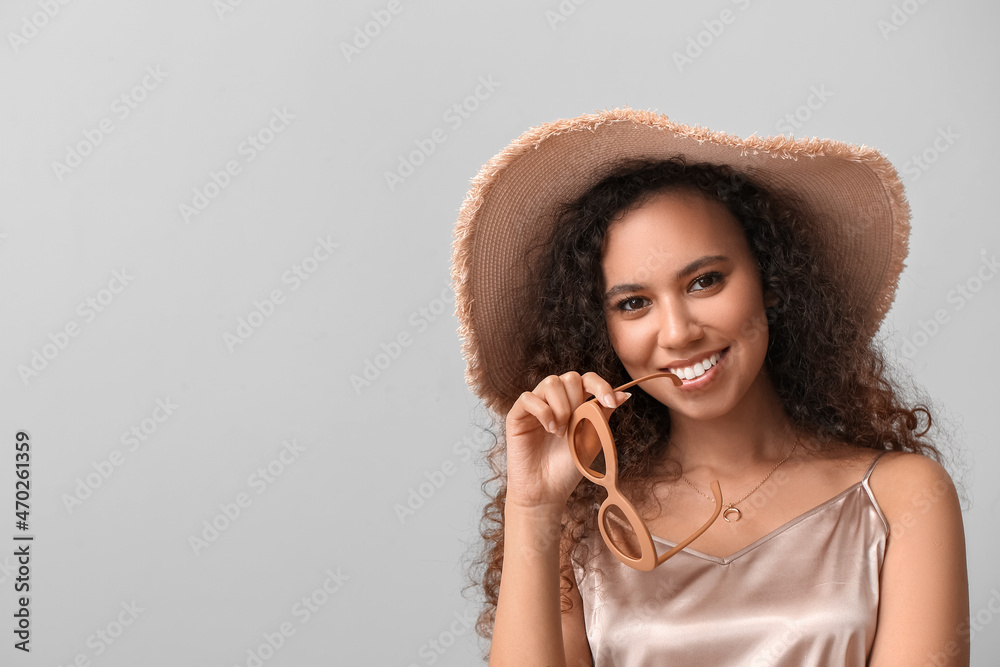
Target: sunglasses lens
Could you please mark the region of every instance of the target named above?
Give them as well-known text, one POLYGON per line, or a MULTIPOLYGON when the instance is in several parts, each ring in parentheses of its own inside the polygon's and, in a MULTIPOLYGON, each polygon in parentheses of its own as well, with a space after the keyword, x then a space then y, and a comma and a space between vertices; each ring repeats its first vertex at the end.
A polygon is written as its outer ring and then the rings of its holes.
POLYGON ((573 436, 573 446, 581 464, 595 477, 604 477, 606 470, 606 464, 602 446, 597 432, 590 419, 582 419, 578 423, 573 436))
POLYGON ((611 505, 604 514, 604 523, 606 532, 615 548, 620 552, 630 558, 637 559, 641 558, 641 550, 637 536, 629 521, 616 505, 611 505))

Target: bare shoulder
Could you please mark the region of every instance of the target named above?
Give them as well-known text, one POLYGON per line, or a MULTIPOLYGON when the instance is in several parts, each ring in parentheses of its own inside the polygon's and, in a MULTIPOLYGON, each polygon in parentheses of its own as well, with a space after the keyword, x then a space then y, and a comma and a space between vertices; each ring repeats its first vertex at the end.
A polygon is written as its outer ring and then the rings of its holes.
POLYGON ((935 510, 947 513, 958 508, 958 497, 952 478, 942 465, 927 456, 910 452, 887 452, 878 462, 869 479, 869 485, 884 514, 891 524, 897 520, 906 522, 908 516, 915 514, 927 514, 935 510))
POLYGON ((880 595, 877 632, 869 663, 873 667, 887 667, 902 664, 932 664, 955 666, 969 664, 969 635, 967 631, 969 614, 968 585, 963 518, 955 486, 948 472, 935 460, 916 453, 890 452, 882 456, 869 478, 869 486, 889 526, 884 562, 880 574, 880 595))
POLYGON ((814 481, 819 484, 821 479, 831 480, 831 488, 843 489, 861 480, 874 462, 868 485, 888 523, 894 524, 901 519, 908 523, 915 514, 924 515, 934 512, 953 518, 961 512, 957 492, 951 477, 944 467, 933 459, 918 453, 876 450, 861 448, 844 443, 839 443, 803 453, 818 464, 817 470, 824 471, 814 481))
POLYGON ((883 455, 872 474, 872 481, 878 476, 882 480, 901 482, 907 479, 926 482, 945 480, 950 483, 952 479, 943 466, 933 459, 920 453, 889 451, 883 455))

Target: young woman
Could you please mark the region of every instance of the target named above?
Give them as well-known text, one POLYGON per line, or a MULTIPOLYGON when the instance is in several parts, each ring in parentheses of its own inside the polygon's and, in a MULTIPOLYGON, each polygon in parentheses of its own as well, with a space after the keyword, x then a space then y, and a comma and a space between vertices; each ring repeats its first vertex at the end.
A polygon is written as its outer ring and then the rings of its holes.
POLYGON ((534 127, 483 167, 460 213, 452 263, 468 382, 504 425, 489 456, 495 485, 484 515, 481 581, 486 604, 477 629, 491 641, 490 665, 969 665, 968 590, 962 517, 955 489, 929 436, 931 414, 925 405, 909 407, 887 371, 874 335, 893 298, 906 251, 909 211, 895 170, 877 151, 830 141, 777 138, 740 140, 626 108, 534 127), (617 509, 597 523, 606 488, 583 478, 569 447, 600 449, 592 427, 566 432, 573 411, 593 396, 608 420, 618 459, 616 486, 631 501, 662 554, 696 532, 717 507, 711 488, 718 481, 725 509, 691 544, 651 571, 636 570, 607 546, 602 532, 627 542, 635 537, 617 509), (615 387, 664 371, 681 379, 657 376, 616 394, 615 387))

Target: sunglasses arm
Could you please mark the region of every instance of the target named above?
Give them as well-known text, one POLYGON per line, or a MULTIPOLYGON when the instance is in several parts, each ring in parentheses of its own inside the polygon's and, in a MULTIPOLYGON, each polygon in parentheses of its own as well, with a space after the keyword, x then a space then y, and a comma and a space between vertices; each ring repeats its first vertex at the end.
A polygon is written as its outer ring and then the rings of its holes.
POLYGON ((670 377, 672 382, 676 386, 682 386, 682 381, 678 376, 672 373, 666 372, 660 372, 645 376, 627 383, 615 388, 613 392, 618 392, 647 380, 662 377, 670 377))
POLYGON ((658 556, 657 561, 657 566, 662 564, 667 560, 675 555, 690 544, 701 535, 714 523, 721 512, 723 503, 721 489, 718 480, 711 482, 711 488, 716 504, 715 510, 710 518, 696 531, 690 536, 662 555, 658 556))

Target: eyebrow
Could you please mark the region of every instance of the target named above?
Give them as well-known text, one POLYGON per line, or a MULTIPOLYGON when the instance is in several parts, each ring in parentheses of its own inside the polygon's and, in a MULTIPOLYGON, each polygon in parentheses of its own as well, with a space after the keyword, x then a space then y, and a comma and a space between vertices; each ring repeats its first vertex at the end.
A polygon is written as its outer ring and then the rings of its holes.
MULTIPOLYGON (((675 279, 678 280, 711 264, 721 261, 727 261, 729 258, 723 255, 707 255, 693 261, 678 271, 675 275, 675 279)), ((610 300, 620 294, 644 289, 644 285, 633 283, 623 283, 615 286, 608 290, 604 297, 606 301, 610 300)))

